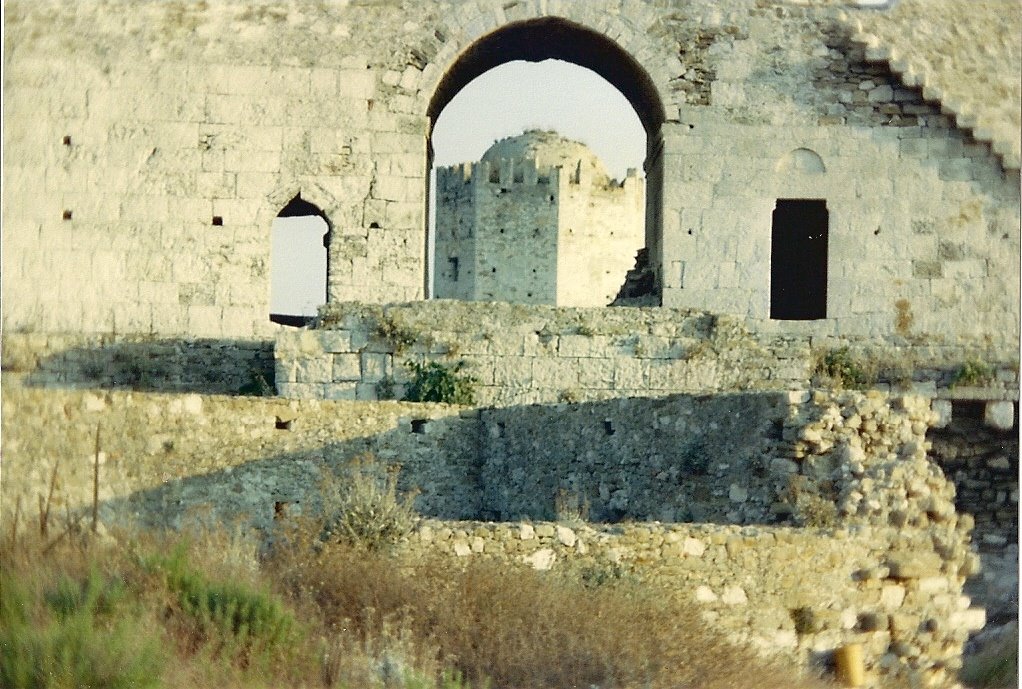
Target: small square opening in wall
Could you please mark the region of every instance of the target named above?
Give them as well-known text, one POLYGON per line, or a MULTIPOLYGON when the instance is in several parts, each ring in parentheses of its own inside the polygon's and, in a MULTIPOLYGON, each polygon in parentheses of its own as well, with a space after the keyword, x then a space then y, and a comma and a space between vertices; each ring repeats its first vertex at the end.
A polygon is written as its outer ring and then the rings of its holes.
POLYGON ((606 435, 609 436, 616 434, 616 430, 611 420, 605 420, 603 423, 604 430, 606 435))
POLYGON ((411 430, 413 434, 425 434, 427 426, 428 420, 426 419, 413 419, 411 422, 411 430))
POLYGON ((275 422, 275 429, 280 430, 291 430, 292 426, 293 420, 285 420, 279 417, 276 417, 275 422))
POLYGON ((213 216, 212 219, 212 225, 215 226, 223 226, 223 217, 221 216, 213 216))
POLYGON ((73 214, 71 210, 64 210, 62 214, 62 219, 66 221, 72 220, 72 218, 73 214))
POLYGON ((66 135, 64 136, 63 137, 62 142, 64 146, 71 146, 72 142, 70 135, 66 135))

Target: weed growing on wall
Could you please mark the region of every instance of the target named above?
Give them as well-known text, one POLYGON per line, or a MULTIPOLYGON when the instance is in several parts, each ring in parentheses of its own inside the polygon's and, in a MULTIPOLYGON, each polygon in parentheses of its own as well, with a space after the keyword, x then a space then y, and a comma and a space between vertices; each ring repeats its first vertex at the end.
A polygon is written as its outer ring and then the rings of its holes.
POLYGON ((835 526, 838 521, 837 507, 834 501, 821 493, 817 485, 813 484, 805 475, 794 474, 789 477, 788 485, 782 493, 781 498, 793 506, 795 520, 799 525, 814 528, 829 528, 835 526))
POLYGON ((459 373, 465 362, 460 362, 452 366, 447 366, 438 362, 430 362, 423 364, 416 362, 408 362, 407 365, 411 378, 406 387, 405 400, 415 402, 433 402, 463 405, 474 405, 474 395, 477 379, 469 375, 459 373))
POLYGON ((847 347, 825 351, 822 356, 818 356, 815 368, 816 374, 822 377, 835 388, 844 389, 849 388, 853 389, 865 387, 872 382, 872 378, 865 364, 854 357, 847 347))
POLYGON ((983 362, 978 360, 973 359, 965 362, 955 370, 948 387, 967 386, 981 386, 989 383, 993 380, 994 374, 992 368, 983 362))

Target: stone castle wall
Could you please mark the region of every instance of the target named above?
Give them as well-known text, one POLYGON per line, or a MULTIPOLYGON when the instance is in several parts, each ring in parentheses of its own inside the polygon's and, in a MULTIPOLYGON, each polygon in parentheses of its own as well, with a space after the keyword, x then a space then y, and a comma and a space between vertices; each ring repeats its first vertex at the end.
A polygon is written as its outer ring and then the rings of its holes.
POLYGON ((406 362, 435 361, 450 367, 462 365, 464 374, 474 376, 477 403, 497 406, 634 397, 655 397, 673 393, 704 394, 744 390, 782 390, 806 387, 818 374, 819 359, 844 347, 882 386, 915 390, 933 397, 1017 400, 1017 355, 1013 347, 1000 348, 978 340, 919 342, 897 336, 884 339, 789 334, 771 323, 680 309, 650 308, 578 309, 539 306, 438 301, 386 306, 330 304, 316 329, 283 332, 275 347, 277 388, 284 397, 296 398, 375 399, 389 395, 401 398, 410 373, 406 362), (990 365, 991 377, 979 387, 953 383, 956 373, 970 360, 990 365))
POLYGON ((97 459, 102 518, 175 528, 192 520, 236 521, 268 531, 281 515, 315 512, 324 476, 343 477, 360 456, 375 454, 379 471, 398 466, 401 490, 419 489, 416 503, 422 513, 445 520, 514 515, 534 522, 424 522, 407 547, 434 549, 461 557, 498 557, 546 569, 568 561, 636 573, 666 587, 670 594, 695 598, 724 631, 805 662, 849 641, 864 642, 879 682, 893 674, 940 674, 939 666, 953 669, 969 630, 983 626, 983 612, 961 596, 962 583, 979 568, 968 542, 972 519, 954 514, 954 488, 925 456, 925 431, 937 418, 924 400, 873 393, 784 393, 630 401, 617 406, 590 404, 494 410, 389 402, 365 403, 23 388, 7 381, 4 388, 3 521, 8 524, 16 508, 28 520, 55 475, 53 510, 88 511, 97 459), (585 508, 601 519, 655 516, 657 504, 678 506, 669 523, 582 523, 585 508), (681 475, 689 475, 696 488, 677 502, 681 475), (736 447, 728 435, 738 432, 757 453, 736 447), (568 417, 564 426, 550 428, 550 410, 568 417), (700 438, 702 449, 679 445, 680 436, 700 438), (794 519, 813 528, 784 527, 794 519), (705 520, 700 525, 675 522, 687 518, 705 520))
POLYGON ((288 6, 271 3, 141 5, 120 0, 112 5, 71 6, 56 2, 13 2, 6 9, 9 43, 5 49, 4 324, 8 330, 243 339, 273 335, 268 316, 269 229, 274 217, 298 192, 330 221, 329 299, 384 303, 420 299, 426 283, 425 220, 430 121, 496 45, 496 59, 565 57, 603 73, 630 99, 648 131, 646 242, 665 304, 766 317, 770 210, 778 197, 826 198, 832 214, 828 318, 812 325, 786 324, 793 332, 984 336, 1016 343, 1018 327, 1018 155, 978 113, 1001 112, 1003 102, 1018 103, 1014 87, 970 90, 967 84, 1014 84, 1017 12, 1000 12, 997 2, 969 8, 968 22, 947 21, 961 6, 943 0, 930 20, 924 0, 905 0, 889 12, 848 9, 846 4, 698 0, 680 10, 651 3, 622 2, 346 3, 288 6), (943 91, 939 60, 917 61, 898 21, 927 28, 926 46, 981 75, 943 91), (905 54, 882 53, 849 40, 867 18, 871 32, 905 54), (823 173, 785 168, 793 150, 811 149, 823 163, 823 173), (935 67, 924 75, 908 69, 916 63, 935 67), (517 45, 516 30, 536 32, 517 45), (562 29, 572 41, 553 41, 562 29))

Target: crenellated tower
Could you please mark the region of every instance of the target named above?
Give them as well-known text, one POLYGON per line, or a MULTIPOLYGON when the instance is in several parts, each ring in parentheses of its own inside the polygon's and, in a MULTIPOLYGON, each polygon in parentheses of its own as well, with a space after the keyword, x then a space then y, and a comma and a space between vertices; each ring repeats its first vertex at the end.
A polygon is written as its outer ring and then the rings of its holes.
POLYGON ((575 306, 605 306, 613 300, 644 241, 644 181, 631 169, 622 183, 611 179, 597 156, 584 145, 549 131, 532 130, 494 143, 478 163, 466 163, 438 169, 434 295, 438 298, 575 306))

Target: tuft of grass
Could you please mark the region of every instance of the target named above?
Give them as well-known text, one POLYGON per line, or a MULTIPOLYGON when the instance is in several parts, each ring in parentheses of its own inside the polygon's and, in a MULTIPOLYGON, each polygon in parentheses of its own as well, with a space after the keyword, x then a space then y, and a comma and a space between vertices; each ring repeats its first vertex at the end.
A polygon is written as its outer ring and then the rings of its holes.
POLYGON ((971 359, 962 364, 957 368, 952 376, 949 387, 953 388, 959 386, 981 386, 990 383, 994 377, 993 369, 982 361, 971 359))
POLYGON ((849 388, 853 389, 866 387, 873 382, 874 376, 867 370, 867 366, 852 355, 848 347, 843 347, 827 351, 817 358, 816 373, 824 377, 835 387, 840 389, 849 388))
POLYGON ((279 554, 284 589, 311 594, 327 625, 343 625, 363 640, 372 640, 402 628, 411 645, 404 647, 405 660, 414 664, 433 657, 472 685, 506 689, 529 687, 552 689, 596 686, 620 689, 719 689, 750 686, 749 677, 756 677, 756 687, 764 689, 807 689, 827 686, 760 659, 753 651, 730 643, 702 622, 697 609, 616 570, 584 568, 546 572, 479 559, 464 564, 440 557, 413 559, 330 546, 309 557, 289 552, 279 554))

